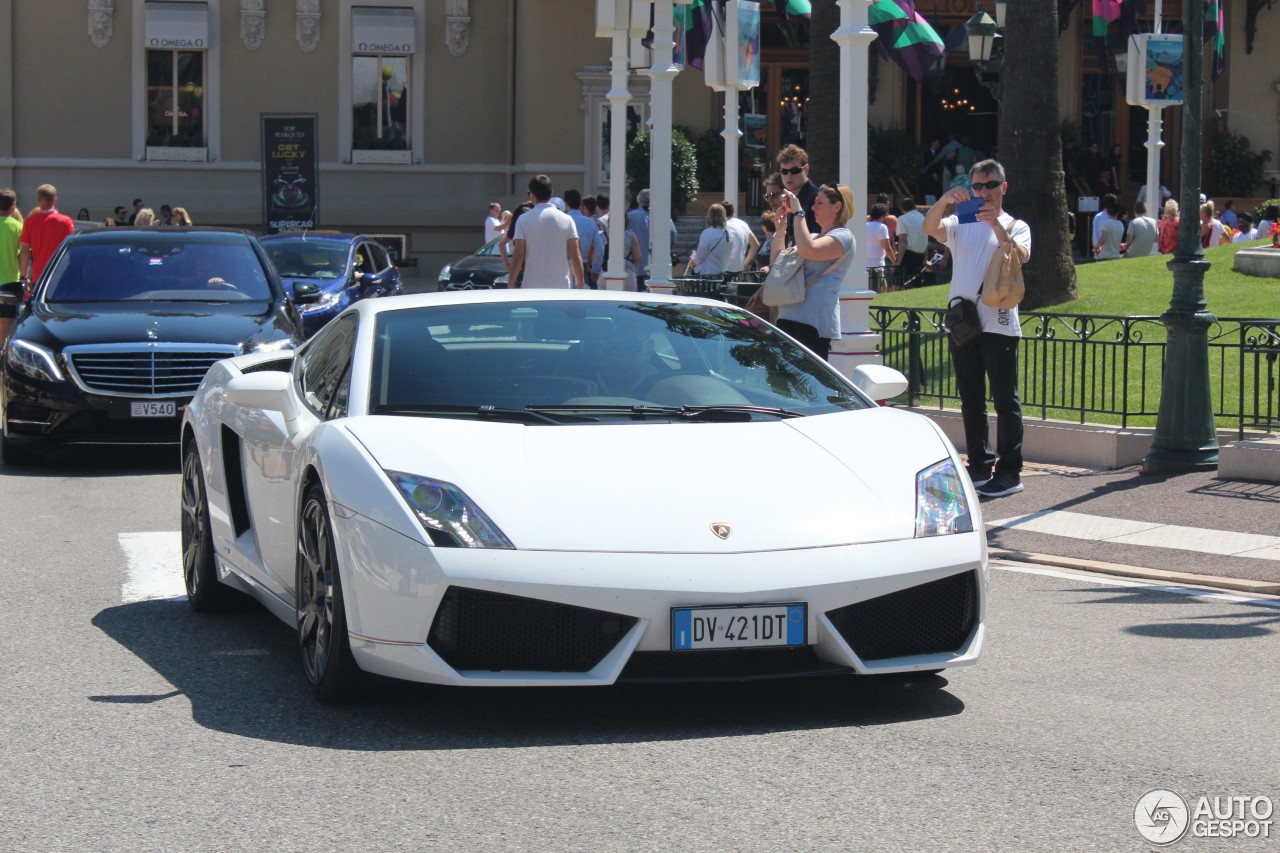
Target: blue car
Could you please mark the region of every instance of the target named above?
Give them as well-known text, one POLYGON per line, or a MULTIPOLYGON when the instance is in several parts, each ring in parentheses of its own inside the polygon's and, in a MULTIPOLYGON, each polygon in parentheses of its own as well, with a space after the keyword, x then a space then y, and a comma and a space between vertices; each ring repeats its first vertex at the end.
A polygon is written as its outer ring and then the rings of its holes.
POLYGON ((308 232, 290 232, 260 237, 260 242, 289 292, 299 283, 315 284, 321 291, 319 301, 297 306, 302 316, 305 336, 310 337, 352 303, 362 299, 403 294, 399 270, 393 263, 386 248, 370 237, 357 235, 308 232))

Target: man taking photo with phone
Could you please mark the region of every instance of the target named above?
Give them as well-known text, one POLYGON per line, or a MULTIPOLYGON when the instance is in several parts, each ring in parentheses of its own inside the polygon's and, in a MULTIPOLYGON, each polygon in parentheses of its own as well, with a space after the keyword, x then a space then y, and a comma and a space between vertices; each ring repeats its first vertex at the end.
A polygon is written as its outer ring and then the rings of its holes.
POLYGON ((1028 225, 1005 212, 1002 205, 1008 187, 1003 166, 990 158, 974 164, 970 172, 972 191, 957 186, 946 191, 925 217, 923 231, 951 249, 953 269, 948 301, 958 296, 976 303, 983 332, 963 347, 950 342, 964 426, 968 472, 980 496, 994 498, 1021 492, 1023 424, 1018 389, 1018 341, 1022 335, 1017 308, 1000 309, 981 303, 980 293, 990 260, 997 249, 1011 242, 1023 264, 1030 258, 1031 237, 1028 225), (990 445, 986 404, 988 379, 997 417, 997 457, 990 445), (979 201, 976 212, 958 215, 955 211, 974 206, 979 201))

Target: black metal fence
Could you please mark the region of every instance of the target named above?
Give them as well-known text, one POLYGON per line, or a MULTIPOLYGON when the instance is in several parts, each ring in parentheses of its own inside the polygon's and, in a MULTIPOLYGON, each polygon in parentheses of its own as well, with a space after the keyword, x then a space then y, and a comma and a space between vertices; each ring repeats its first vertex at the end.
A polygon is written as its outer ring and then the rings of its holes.
MULTIPOLYGON (((1024 416, 1115 423, 1123 427, 1153 424, 1158 413, 1161 378, 1165 364, 1166 330, 1156 315, 1110 316, 1027 312, 1020 315, 1024 343, 1019 348, 1020 380, 1024 416)), ((1219 318, 1209 330, 1210 379, 1217 423, 1226 429, 1280 431, 1280 319, 1219 318)), ((903 372, 910 382, 907 394, 912 405, 959 406, 942 309, 872 308, 871 330, 882 334, 881 353, 885 364, 903 372)))

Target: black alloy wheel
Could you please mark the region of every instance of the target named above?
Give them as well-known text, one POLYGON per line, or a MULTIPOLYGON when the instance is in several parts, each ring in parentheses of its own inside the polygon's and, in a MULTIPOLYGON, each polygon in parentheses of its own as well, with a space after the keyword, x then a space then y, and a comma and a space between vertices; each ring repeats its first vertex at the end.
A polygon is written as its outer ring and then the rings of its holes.
POLYGON ((296 580, 296 617, 299 645, 304 672, 317 698, 326 702, 338 702, 349 698, 359 679, 360 673, 351 653, 339 570, 332 528, 323 490, 319 485, 313 485, 307 491, 299 519, 296 580))
POLYGON ((194 442, 189 442, 184 453, 182 471, 181 512, 181 545, 184 582, 189 604, 196 612, 213 612, 223 609, 228 603, 233 591, 219 582, 217 576, 206 491, 199 452, 194 442))

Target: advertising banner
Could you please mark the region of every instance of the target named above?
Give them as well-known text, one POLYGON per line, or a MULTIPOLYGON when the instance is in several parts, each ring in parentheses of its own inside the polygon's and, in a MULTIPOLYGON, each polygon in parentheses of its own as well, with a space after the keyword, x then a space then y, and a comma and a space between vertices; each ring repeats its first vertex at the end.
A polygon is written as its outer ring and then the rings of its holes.
POLYGON ((1159 107, 1180 105, 1184 102, 1183 59, 1182 35, 1176 34, 1138 34, 1131 37, 1128 49, 1128 76, 1125 99, 1132 105, 1159 107))
POLYGON ((316 114, 261 114, 263 178, 263 220, 267 233, 315 229, 318 224, 318 162, 316 114))

